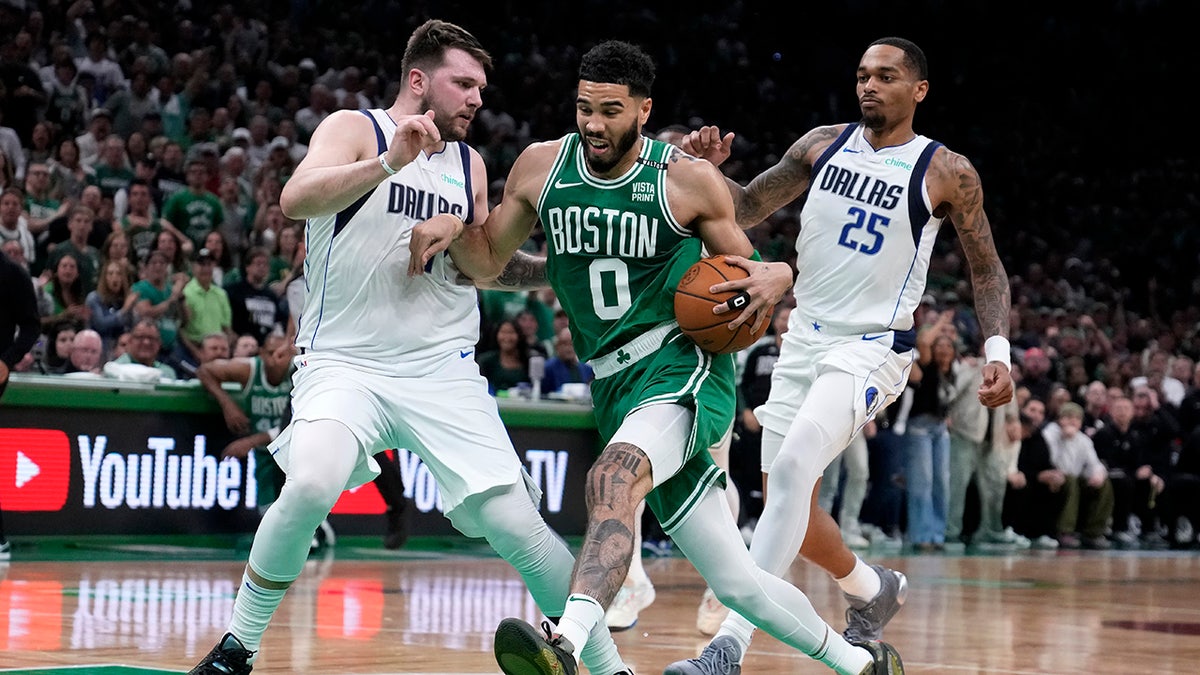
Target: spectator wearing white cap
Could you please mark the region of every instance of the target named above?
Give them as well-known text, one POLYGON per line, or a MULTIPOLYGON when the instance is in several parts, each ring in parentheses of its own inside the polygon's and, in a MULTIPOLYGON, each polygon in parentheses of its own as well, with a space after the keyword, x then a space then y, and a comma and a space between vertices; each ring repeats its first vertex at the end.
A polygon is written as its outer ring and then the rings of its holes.
POLYGON ((104 107, 97 107, 91 112, 88 131, 75 139, 79 150, 79 161, 84 167, 92 168, 99 158, 105 140, 112 134, 113 113, 104 107))

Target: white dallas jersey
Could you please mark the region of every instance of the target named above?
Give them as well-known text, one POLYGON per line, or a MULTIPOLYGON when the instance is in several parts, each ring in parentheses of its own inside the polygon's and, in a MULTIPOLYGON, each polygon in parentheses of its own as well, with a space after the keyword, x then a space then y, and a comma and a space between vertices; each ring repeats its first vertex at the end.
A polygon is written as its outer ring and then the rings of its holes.
MULTIPOLYGON (((339 213, 309 219, 306 226, 305 299, 295 344, 305 352, 372 367, 411 372, 406 366, 455 350, 472 351, 479 339, 479 318, 475 287, 455 284, 457 270, 444 252, 434 257, 421 277, 407 276, 411 228, 437 214, 449 212, 469 223, 474 219, 469 149, 464 143, 448 142, 442 152, 427 157, 424 153, 339 213)), ((374 122, 379 152, 384 152, 396 126, 383 110, 360 111, 374 122)))
POLYGON ((863 136, 863 126, 851 124, 814 164, 810 186, 801 213, 801 230, 796 244, 798 277, 794 290, 797 305, 794 320, 804 320, 848 332, 907 331, 913 327, 913 316, 924 291, 930 258, 941 220, 933 216, 924 177, 933 152, 942 144, 920 135, 900 146, 873 149, 863 136))

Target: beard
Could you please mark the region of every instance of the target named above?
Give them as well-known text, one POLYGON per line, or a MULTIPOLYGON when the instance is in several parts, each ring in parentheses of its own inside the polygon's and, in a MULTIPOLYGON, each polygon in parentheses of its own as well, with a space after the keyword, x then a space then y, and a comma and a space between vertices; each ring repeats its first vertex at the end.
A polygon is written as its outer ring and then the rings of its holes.
POLYGON ((435 113, 434 123, 439 132, 442 141, 454 142, 464 140, 466 136, 466 130, 452 125, 451 121, 457 119, 455 115, 434 104, 430 98, 426 96, 420 100, 418 110, 422 112, 432 109, 435 113))
POLYGON ((868 113, 863 113, 861 124, 865 127, 874 131, 882 130, 886 125, 886 120, 885 116, 877 112, 873 111, 868 113))
POLYGON ((637 125, 633 125, 610 145, 609 152, 602 156, 597 156, 589 152, 584 155, 588 166, 594 173, 603 174, 613 169, 633 146, 637 143, 640 133, 637 125))

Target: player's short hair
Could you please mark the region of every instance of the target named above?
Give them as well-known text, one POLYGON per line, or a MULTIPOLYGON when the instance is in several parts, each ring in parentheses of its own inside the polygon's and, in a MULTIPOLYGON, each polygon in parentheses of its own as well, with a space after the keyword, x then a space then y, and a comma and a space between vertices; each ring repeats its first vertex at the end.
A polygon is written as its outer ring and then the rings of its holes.
POLYGON ((615 84, 627 86, 631 95, 642 98, 649 98, 655 77, 655 66, 653 60, 640 47, 623 41, 609 40, 596 45, 583 55, 579 70, 579 79, 591 82, 615 84))
POLYGON ((409 38, 401 63, 401 71, 405 76, 413 69, 429 69, 441 64, 447 50, 457 48, 466 52, 476 59, 485 70, 490 71, 492 67, 492 58, 472 34, 458 25, 437 19, 430 19, 417 28, 409 38))
POLYGON ((927 59, 922 49, 910 40, 898 37, 885 37, 872 42, 870 46, 881 45, 893 46, 902 50, 905 54, 904 64, 916 73, 918 80, 927 80, 929 76, 927 59))

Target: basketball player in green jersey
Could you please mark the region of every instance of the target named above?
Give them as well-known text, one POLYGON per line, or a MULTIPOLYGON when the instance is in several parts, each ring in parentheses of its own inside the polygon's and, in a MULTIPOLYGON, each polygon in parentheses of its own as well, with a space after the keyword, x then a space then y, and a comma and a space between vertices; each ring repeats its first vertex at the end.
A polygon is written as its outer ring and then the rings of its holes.
POLYGON ((220 359, 201 365, 197 372, 198 379, 219 405, 230 431, 240 436, 224 449, 221 456, 253 457, 258 509, 260 514, 275 500, 283 484, 285 476, 266 448, 281 428, 281 420, 289 404, 291 389, 291 372, 294 349, 283 336, 273 334, 266 338, 259 355, 246 359, 220 359), (233 395, 221 386, 227 382, 235 382, 241 386, 241 391, 233 395))
POLYGON ((475 280, 489 280, 503 273, 502 285, 549 281, 567 313, 580 358, 589 360, 596 372, 592 392, 599 431, 609 441, 587 478, 588 526, 572 577, 570 598, 555 630, 544 624, 545 637, 524 621, 506 618, 497 629, 494 648, 499 666, 510 675, 559 675, 577 672, 576 658, 623 582, 631 559, 635 508, 644 497, 666 531, 726 605, 744 613, 761 629, 843 674, 902 673, 899 655, 881 641, 852 645, 819 617, 802 591, 759 568, 750 557, 722 493, 725 478, 706 451, 730 426, 735 407, 734 357, 703 352, 681 334, 674 320, 673 291, 684 272, 700 257, 702 246, 749 271, 748 279, 714 285, 713 289, 744 292, 730 326, 767 321, 792 280, 790 265, 757 261, 748 239, 735 222, 732 200, 715 166, 640 133, 650 114, 654 64, 642 50, 625 42, 607 41, 588 51, 582 59, 576 104, 578 132, 526 148, 507 177, 503 200, 481 225, 467 229, 457 217, 443 214, 417 226, 412 235, 409 275, 418 276, 434 253, 448 249, 457 268, 475 280), (549 249, 545 261, 504 267, 540 219, 549 249))

